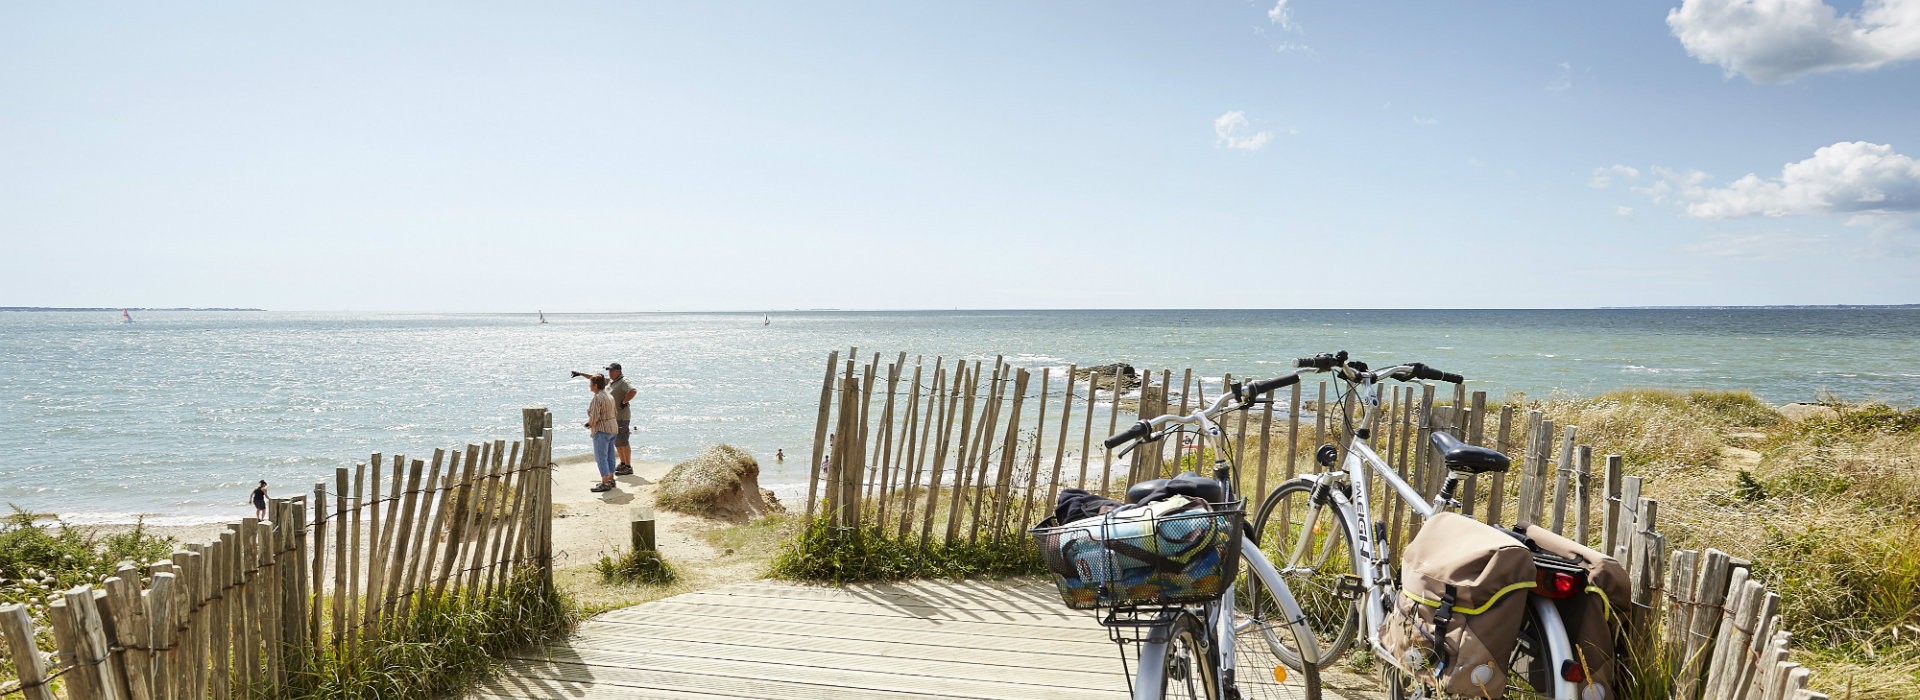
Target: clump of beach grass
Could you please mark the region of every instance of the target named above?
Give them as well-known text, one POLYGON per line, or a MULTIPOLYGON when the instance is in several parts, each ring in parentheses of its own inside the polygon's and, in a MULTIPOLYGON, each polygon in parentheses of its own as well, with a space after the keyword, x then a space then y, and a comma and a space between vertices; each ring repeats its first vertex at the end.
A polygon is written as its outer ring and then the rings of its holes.
POLYGON ((984 529, 974 541, 964 535, 949 542, 940 534, 934 534, 923 548, 918 538, 899 539, 872 520, 865 520, 857 527, 839 527, 823 514, 786 542, 773 560, 770 573, 773 577, 839 584, 921 578, 968 579, 1042 574, 1046 571, 1036 546, 1024 531, 1015 528, 995 534, 984 529))
POLYGON ((404 697, 440 697, 459 692, 493 671, 501 654, 556 638, 571 630, 579 614, 569 597, 540 585, 538 570, 525 566, 515 572, 500 594, 485 598, 463 590, 443 597, 422 596, 415 601, 406 619, 369 644, 355 657, 328 655, 316 660, 312 668, 293 679, 292 687, 277 689, 283 696, 305 700, 350 700, 404 697))
POLYGON ((601 582, 610 585, 646 585, 655 586, 671 584, 679 578, 678 572, 658 551, 640 550, 628 550, 623 553, 619 551, 609 555, 603 555, 595 565, 595 570, 599 573, 601 582))

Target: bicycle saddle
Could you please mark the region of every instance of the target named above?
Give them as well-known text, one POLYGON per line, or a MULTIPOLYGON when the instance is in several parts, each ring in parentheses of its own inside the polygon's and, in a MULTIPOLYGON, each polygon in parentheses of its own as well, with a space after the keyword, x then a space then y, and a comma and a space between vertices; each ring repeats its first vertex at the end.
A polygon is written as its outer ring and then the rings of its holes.
POLYGON ((1493 472, 1504 472, 1509 469, 1510 459, 1505 455, 1495 450, 1483 447, 1467 445, 1445 431, 1433 431, 1430 437, 1433 447, 1441 452, 1445 465, 1449 470, 1474 474, 1493 472))
POLYGON ((1135 505, 1165 498, 1172 495, 1187 495, 1213 503, 1220 502, 1224 497, 1223 488, 1219 481, 1190 472, 1184 472, 1170 479, 1161 478, 1136 483, 1129 487, 1126 494, 1126 501, 1135 505))

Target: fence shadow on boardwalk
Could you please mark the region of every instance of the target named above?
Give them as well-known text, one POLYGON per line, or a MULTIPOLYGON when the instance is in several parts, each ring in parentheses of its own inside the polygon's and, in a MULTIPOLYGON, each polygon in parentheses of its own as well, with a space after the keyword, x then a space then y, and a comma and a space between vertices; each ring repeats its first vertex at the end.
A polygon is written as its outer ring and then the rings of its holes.
MULTIPOLYGON (((1137 384, 1119 369, 1093 376, 1072 365, 1057 378, 1051 367, 1033 371, 995 360, 871 356, 863 362, 855 349, 829 355, 822 380, 806 506, 808 521, 820 518, 860 536, 880 536, 921 546, 1009 536, 1046 515, 1063 487, 1109 494, 1129 484, 1213 461, 1205 449, 1170 439, 1162 450, 1138 450, 1124 457, 1099 447, 1099 441, 1134 420, 1195 410, 1234 378, 1201 378, 1191 370, 1139 371, 1137 384)), ((1451 396, 1436 397, 1434 386, 1388 386, 1373 431, 1376 450, 1424 494, 1436 493, 1446 474, 1426 436, 1443 429, 1472 444, 1493 447, 1516 458, 1511 473, 1468 477, 1460 490, 1465 513, 1490 524, 1532 522, 1609 553, 1627 567, 1632 585, 1624 622, 1626 654, 1644 674, 1670 675, 1673 698, 1808 699, 1827 697, 1807 688, 1811 671, 1790 660, 1792 635, 1781 627, 1778 596, 1752 577, 1752 565, 1714 549, 1670 551, 1657 527, 1660 503, 1642 496, 1643 479, 1627 474, 1620 455, 1604 455, 1599 467, 1576 426, 1556 426, 1538 411, 1517 412, 1512 405, 1488 406, 1485 393, 1455 386, 1451 396)), ((1346 405, 1330 403, 1328 383, 1310 387, 1297 385, 1258 409, 1239 412, 1222 426, 1240 447, 1237 489, 1255 499, 1313 467, 1312 449, 1335 440, 1346 405)), ((1389 547, 1396 555, 1419 526, 1393 490, 1375 485, 1374 521, 1387 525, 1389 547)))
POLYGON ((523 409, 523 439, 468 445, 464 451, 436 450, 430 461, 378 454, 315 485, 312 495, 272 500, 267 521, 249 518, 228 525, 217 542, 190 544, 167 560, 140 567, 128 564, 99 585, 73 587, 46 609, 56 651, 50 660, 34 649, 37 630, 26 606, 0 606, 0 628, 17 669, 17 679, 0 687, 0 696, 18 695, 28 700, 170 700, 176 698, 280 697, 322 658, 354 663, 406 623, 411 608, 457 596, 484 601, 503 594, 517 572, 533 566, 537 583, 551 592, 551 414, 543 408, 523 409))

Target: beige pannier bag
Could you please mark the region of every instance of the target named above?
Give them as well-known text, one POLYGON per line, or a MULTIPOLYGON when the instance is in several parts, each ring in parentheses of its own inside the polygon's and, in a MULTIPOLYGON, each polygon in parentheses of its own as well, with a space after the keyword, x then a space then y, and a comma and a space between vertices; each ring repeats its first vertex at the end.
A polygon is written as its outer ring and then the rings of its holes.
POLYGON ((1500 698, 1506 690, 1510 660, 1536 573, 1532 552, 1512 535, 1462 515, 1443 512, 1428 520, 1403 552, 1401 592, 1380 631, 1383 644, 1403 670, 1449 693, 1469 697, 1500 698))
POLYGON ((1587 571, 1588 588, 1574 597, 1555 601, 1577 650, 1575 660, 1583 664, 1586 681, 1581 684, 1583 698, 1605 699, 1614 697, 1620 675, 1616 651, 1617 619, 1628 608, 1630 591, 1627 571, 1617 560, 1537 525, 1515 527, 1541 550, 1567 560, 1587 571), (1594 695, 1593 689, 1604 691, 1594 695))

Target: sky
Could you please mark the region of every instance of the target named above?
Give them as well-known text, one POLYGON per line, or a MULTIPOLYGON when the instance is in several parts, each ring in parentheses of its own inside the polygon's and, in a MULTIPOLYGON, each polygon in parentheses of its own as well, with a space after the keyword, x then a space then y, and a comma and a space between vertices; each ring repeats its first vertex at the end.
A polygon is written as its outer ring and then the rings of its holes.
POLYGON ((689 3, 685 2, 113 3, 0 1, 0 306, 208 307, 443 312, 1003 308, 1498 308, 1920 303, 1920 0, 1686 0, 1682 2, 1249 2, 689 3))

